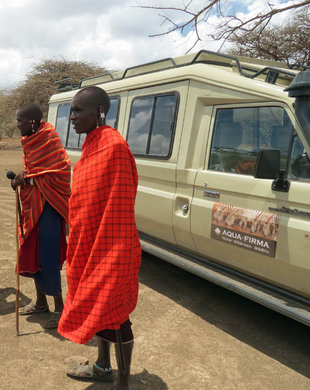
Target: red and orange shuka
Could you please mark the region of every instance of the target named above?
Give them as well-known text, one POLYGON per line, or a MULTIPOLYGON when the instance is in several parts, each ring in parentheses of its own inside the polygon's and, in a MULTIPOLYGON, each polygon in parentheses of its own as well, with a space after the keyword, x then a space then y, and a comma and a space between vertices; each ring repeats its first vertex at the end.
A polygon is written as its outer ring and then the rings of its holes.
POLYGON ((104 329, 116 329, 127 320, 130 313, 135 309, 138 293, 138 273, 141 257, 141 248, 135 222, 134 209, 138 178, 134 159, 127 144, 118 131, 108 126, 102 126, 89 133, 84 141, 82 154, 81 158, 74 167, 73 176, 72 193, 69 203, 69 234, 66 269, 68 284, 68 291, 62 316, 59 323, 58 332, 65 337, 77 343, 86 343, 98 332, 104 329))
MULTIPOLYGON (((25 185, 21 190, 20 194, 22 205, 22 212, 24 237, 20 238, 21 248, 20 272, 32 274, 39 270, 38 259, 32 259, 31 256, 24 256, 23 247, 28 245, 31 249, 31 234, 35 234, 35 230, 46 201, 48 201, 53 208, 58 211, 63 218, 63 224, 68 223, 68 202, 70 195, 71 165, 67 154, 61 143, 59 136, 54 127, 50 124, 42 121, 39 130, 32 135, 22 137, 21 142, 24 154, 24 167, 27 178, 34 178, 36 185, 25 185)), ((63 250, 61 256, 61 265, 65 259, 65 251, 63 250)))

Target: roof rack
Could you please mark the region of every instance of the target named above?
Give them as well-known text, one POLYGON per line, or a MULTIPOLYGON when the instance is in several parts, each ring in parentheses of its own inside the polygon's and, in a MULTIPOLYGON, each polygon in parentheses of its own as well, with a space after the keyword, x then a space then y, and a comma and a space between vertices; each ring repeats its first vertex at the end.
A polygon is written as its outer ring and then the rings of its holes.
MULTIPOLYGON (((261 75, 266 75, 266 76, 264 81, 275 85, 281 75, 287 80, 290 81, 295 77, 296 73, 287 70, 272 66, 267 66, 253 73, 253 69, 250 69, 249 66, 245 66, 242 61, 241 63, 238 57, 228 55, 205 50, 201 50, 195 56, 191 63, 202 63, 213 64, 221 66, 233 67, 234 62, 238 71, 242 76, 253 79, 258 77, 261 75)), ((269 61, 259 60, 251 61, 251 63, 262 66, 269 61)), ((278 64, 274 61, 270 61, 276 65, 278 64)), ((288 82, 285 82, 284 85, 288 85, 288 82)))
POLYGON ((107 72, 101 75, 95 76, 88 78, 82 79, 79 85, 80 88, 90 85, 105 83, 112 80, 118 80, 145 74, 152 73, 171 68, 177 68, 194 64, 199 63, 214 65, 236 69, 239 74, 247 78, 253 79, 257 78, 262 81, 273 84, 278 84, 288 86, 297 73, 289 70, 285 63, 277 63, 276 61, 256 59, 229 55, 206 50, 202 50, 197 53, 174 58, 167 58, 152 62, 130 67, 123 71, 113 72, 107 72))
POLYGON ((145 64, 134 66, 126 69, 123 75, 123 78, 128 77, 132 77, 132 76, 144 74, 162 70, 167 69, 172 67, 176 67, 176 64, 173 58, 167 58, 157 61, 150 62, 145 64))
POLYGON ((108 71, 104 73, 99 75, 93 76, 86 78, 81 79, 79 86, 80 88, 83 86, 92 85, 100 83, 102 83, 115 80, 115 78, 111 72, 108 71))
POLYGON ((151 62, 127 68, 126 70, 112 73, 110 72, 106 72, 100 75, 87 78, 81 80, 80 84, 80 88, 86 86, 100 83, 104 83, 113 80, 118 80, 144 74, 151 73, 173 67, 177 67, 176 66, 174 59, 170 58, 166 58, 158 61, 151 62), (107 79, 108 76, 111 79, 107 79))
POLYGON ((54 83, 57 84, 59 84, 58 89, 58 91, 64 92, 66 91, 70 91, 79 88, 79 83, 74 83, 72 79, 73 78, 66 78, 64 79, 58 80, 54 83))

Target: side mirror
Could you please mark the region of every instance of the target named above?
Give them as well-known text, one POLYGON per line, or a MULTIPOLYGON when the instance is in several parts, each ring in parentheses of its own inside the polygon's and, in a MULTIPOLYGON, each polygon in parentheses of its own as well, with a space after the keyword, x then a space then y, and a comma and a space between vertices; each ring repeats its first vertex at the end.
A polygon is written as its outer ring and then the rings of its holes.
POLYGON ((271 179, 277 179, 280 175, 280 158, 281 154, 279 149, 263 149, 258 152, 256 163, 254 170, 254 178, 271 179))
POLYGON ((290 187, 290 182, 286 179, 285 175, 285 171, 281 171, 280 166, 280 161, 281 153, 279 149, 263 149, 259 150, 254 171, 254 178, 270 179, 274 179, 272 183, 272 190, 277 191, 284 192, 288 192, 290 187))

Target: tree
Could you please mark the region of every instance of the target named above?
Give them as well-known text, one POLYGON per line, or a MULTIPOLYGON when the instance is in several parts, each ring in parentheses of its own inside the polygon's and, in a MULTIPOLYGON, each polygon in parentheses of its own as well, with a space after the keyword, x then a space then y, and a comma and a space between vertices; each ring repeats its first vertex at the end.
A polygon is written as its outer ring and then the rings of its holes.
POLYGON ((9 92, 5 90, 1 90, 0 93, 0 140, 1 140, 3 136, 12 137, 15 129, 16 128, 15 111, 12 106, 10 97, 9 92))
POLYGON ((151 37, 166 35, 178 30, 182 32, 188 27, 195 30, 196 39, 189 51, 201 40, 200 31, 202 24, 206 24, 212 15, 219 17, 219 23, 216 27, 215 32, 210 31, 209 36, 217 40, 226 40, 231 38, 235 33, 247 33, 262 30, 268 26, 271 21, 276 15, 284 12, 303 9, 305 13, 309 12, 310 4, 310 0, 295 1, 295 2, 273 4, 267 0, 264 9, 254 14, 249 14, 244 16, 240 16, 233 7, 233 3, 228 1, 220 0, 205 0, 202 7, 200 1, 198 2, 201 7, 195 8, 196 0, 180 0, 181 6, 169 7, 156 5, 156 6, 139 5, 139 7, 158 11, 163 20, 163 24, 168 24, 168 28, 164 32, 151 35, 151 37))
POLYGON ((310 14, 299 12, 292 21, 283 25, 269 26, 248 32, 235 33, 229 40, 235 45, 229 52, 231 54, 286 62, 288 66, 293 66, 297 64, 301 65, 310 66, 310 53, 309 49, 310 35, 310 14))
POLYGON ((81 79, 104 73, 105 69, 91 63, 74 61, 68 61, 64 59, 57 60, 49 59, 44 59, 34 67, 26 77, 26 79, 17 88, 10 91, 0 91, 0 126, 1 132, 0 136, 5 135, 11 137, 17 130, 16 126, 15 113, 18 108, 25 103, 34 102, 40 106, 43 112, 43 119, 47 120, 48 107, 48 103, 51 95, 57 92, 59 85, 57 81, 66 79, 74 85, 78 85, 81 79))
POLYGON ((106 70, 92 63, 73 61, 68 61, 64 59, 57 60, 47 59, 43 59, 39 64, 35 65, 30 73, 26 76, 26 80, 12 92, 13 99, 15 102, 15 109, 16 109, 23 104, 30 102, 36 102, 41 108, 46 118, 48 110, 48 102, 51 95, 57 92, 59 85, 58 80, 69 80, 74 85, 78 85, 81 79, 84 78, 100 74, 105 72, 106 70))

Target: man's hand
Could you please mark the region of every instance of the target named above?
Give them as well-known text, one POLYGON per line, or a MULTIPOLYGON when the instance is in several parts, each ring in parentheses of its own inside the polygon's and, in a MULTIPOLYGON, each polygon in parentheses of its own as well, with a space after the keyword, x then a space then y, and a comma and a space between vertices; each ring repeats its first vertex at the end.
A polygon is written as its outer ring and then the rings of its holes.
POLYGON ((26 183, 26 179, 25 177, 26 175, 24 171, 21 172, 15 176, 15 178, 11 181, 11 185, 14 191, 15 191, 18 186, 19 186, 23 187, 26 183))

